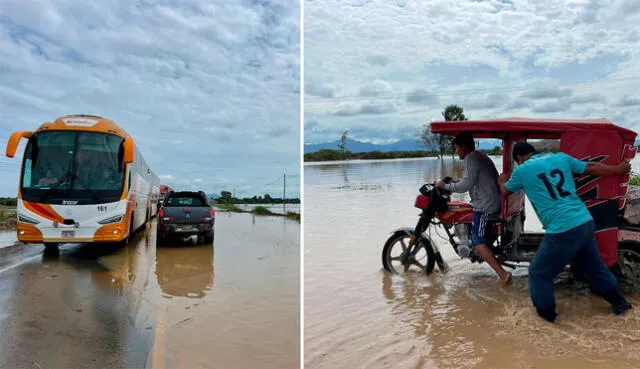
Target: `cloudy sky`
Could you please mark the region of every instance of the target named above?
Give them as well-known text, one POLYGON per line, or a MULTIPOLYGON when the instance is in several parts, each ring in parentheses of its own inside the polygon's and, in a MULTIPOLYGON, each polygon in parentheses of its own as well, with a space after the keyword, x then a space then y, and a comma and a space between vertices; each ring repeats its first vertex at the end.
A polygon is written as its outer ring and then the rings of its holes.
POLYGON ((462 0, 458 1, 436 0, 306 0, 304 14, 305 144, 338 140, 346 127, 351 138, 379 143, 413 136, 425 122, 442 119, 441 113, 447 104, 461 105, 470 119, 505 117, 607 118, 618 124, 640 131, 640 4, 638 0, 462 0))
MULTIPOLYGON (((186 0, 44 1, 4 0, 0 4, 0 144, 5 145, 10 133, 16 130, 32 130, 42 123, 67 114, 91 114, 110 118, 127 130, 136 140, 143 156, 164 182, 180 189, 202 189, 208 192, 235 191, 237 196, 282 195, 282 177, 286 172, 288 196, 299 196, 300 104, 300 3, 296 0, 236 0, 214 1, 186 0)), ((20 162, 2 156, 0 163, 0 196, 15 196, 20 162)))

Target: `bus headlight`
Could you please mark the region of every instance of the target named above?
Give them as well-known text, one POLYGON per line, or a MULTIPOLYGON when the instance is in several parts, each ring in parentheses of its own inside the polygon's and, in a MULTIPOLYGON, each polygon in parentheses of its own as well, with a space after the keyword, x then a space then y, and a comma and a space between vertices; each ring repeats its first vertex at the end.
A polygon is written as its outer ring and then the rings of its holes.
POLYGON ((39 224, 40 222, 32 218, 26 216, 22 214, 18 214, 18 221, 23 223, 34 224, 39 224))
POLYGON ((111 217, 98 222, 100 224, 109 224, 118 223, 122 221, 123 217, 123 215, 119 215, 117 216, 111 217))

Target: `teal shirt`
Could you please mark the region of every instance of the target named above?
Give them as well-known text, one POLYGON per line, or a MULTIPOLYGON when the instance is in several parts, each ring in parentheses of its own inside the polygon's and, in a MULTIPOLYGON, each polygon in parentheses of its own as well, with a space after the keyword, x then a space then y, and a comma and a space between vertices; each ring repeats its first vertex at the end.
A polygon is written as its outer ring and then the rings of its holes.
POLYGON ((530 200, 543 227, 547 233, 562 233, 592 220, 591 215, 582 201, 576 193, 575 184, 573 174, 583 174, 588 164, 563 153, 534 155, 521 165, 517 166, 505 187, 516 194, 523 188, 526 195, 530 200))

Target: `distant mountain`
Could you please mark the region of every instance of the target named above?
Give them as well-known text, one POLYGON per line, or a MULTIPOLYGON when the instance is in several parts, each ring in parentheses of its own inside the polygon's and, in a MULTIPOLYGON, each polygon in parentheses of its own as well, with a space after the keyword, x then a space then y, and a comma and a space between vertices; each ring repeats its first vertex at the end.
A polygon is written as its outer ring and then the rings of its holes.
MULTIPOLYGON (((347 138, 346 143, 346 150, 356 153, 376 151, 389 151, 398 150, 405 151, 420 150, 417 140, 403 140, 390 144, 382 145, 369 142, 360 141, 347 138)), ((310 153, 315 152, 323 149, 338 150, 338 144, 340 144, 340 140, 335 140, 337 141, 312 144, 304 144, 304 153, 310 153)))
MULTIPOLYGON (((419 143, 417 139, 408 139, 400 140, 396 142, 388 144, 377 144, 355 140, 347 138, 346 145, 346 150, 357 153, 376 151, 386 152, 395 151, 411 151, 424 150, 424 147, 419 143)), ((339 139, 335 141, 313 144, 304 144, 304 153, 312 153, 324 149, 338 150, 339 139)), ((496 146, 501 145, 500 140, 486 139, 479 140, 479 148, 477 149, 486 150, 492 149, 496 146)))
MULTIPOLYGON (((346 145, 346 149, 354 153, 358 153, 376 151, 386 152, 393 151, 408 151, 425 150, 416 139, 406 139, 400 140, 394 143, 386 144, 376 144, 369 142, 354 140, 347 137, 346 145)), ((341 141, 337 140, 335 141, 304 145, 304 153, 312 153, 324 149, 338 150, 338 145, 341 141)), ((496 139, 481 139, 476 141, 479 144, 477 148, 481 150, 490 150, 497 146, 501 146, 501 141, 496 139)), ((545 147, 555 145, 542 141, 541 146, 545 147)), ((635 141, 635 146, 640 146, 640 136, 635 141)))

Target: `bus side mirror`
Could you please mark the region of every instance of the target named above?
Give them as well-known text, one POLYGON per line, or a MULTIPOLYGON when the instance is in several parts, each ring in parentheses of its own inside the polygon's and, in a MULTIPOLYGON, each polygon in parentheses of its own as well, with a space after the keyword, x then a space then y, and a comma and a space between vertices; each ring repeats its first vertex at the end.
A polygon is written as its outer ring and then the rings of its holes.
POLYGON ((131 139, 128 135, 124 142, 124 161, 127 165, 128 164, 132 163, 134 159, 134 152, 135 152, 133 139, 131 139))
POLYGON ((6 157, 13 158, 17 150, 18 145, 21 139, 24 138, 30 139, 33 133, 29 131, 21 131, 17 132, 14 132, 10 137, 7 144, 6 151, 6 157))

